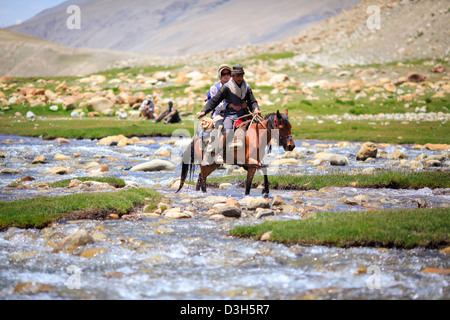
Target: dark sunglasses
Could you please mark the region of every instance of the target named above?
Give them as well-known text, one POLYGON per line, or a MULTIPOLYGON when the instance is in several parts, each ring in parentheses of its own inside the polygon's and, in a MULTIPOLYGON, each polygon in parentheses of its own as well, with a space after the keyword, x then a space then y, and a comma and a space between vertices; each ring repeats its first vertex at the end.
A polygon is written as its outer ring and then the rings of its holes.
POLYGON ((222 73, 221 76, 231 76, 231 72, 227 72, 229 73, 222 73))

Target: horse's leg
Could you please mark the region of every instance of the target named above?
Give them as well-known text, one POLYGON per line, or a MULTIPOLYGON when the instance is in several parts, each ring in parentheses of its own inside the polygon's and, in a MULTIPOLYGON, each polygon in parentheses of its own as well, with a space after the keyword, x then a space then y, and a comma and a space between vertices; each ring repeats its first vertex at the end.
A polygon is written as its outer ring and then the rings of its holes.
POLYGON ((197 188, 199 184, 201 189, 204 192, 206 192, 206 180, 209 175, 221 165, 212 165, 210 166, 201 166, 201 170, 199 178, 197 188))
POLYGON ((198 181, 197 180, 196 190, 199 191, 201 187, 202 179, 202 178, 201 174, 199 174, 198 181))
POLYGON ((264 198, 268 198, 269 194, 269 183, 267 173, 267 169, 266 167, 262 167, 261 170, 263 171, 264 179, 264 187, 262 191, 262 194, 264 198))
POLYGON ((249 195, 250 194, 250 190, 252 185, 252 181, 256 171, 256 166, 247 166, 247 173, 246 186, 245 195, 249 195))

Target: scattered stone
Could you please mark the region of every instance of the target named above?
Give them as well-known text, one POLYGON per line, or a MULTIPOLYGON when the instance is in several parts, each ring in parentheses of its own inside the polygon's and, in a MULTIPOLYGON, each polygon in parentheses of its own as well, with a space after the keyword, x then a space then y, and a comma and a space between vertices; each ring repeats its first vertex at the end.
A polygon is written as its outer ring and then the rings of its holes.
POLYGON ((329 153, 320 152, 322 153, 317 153, 314 157, 314 159, 324 160, 329 162, 331 165, 340 166, 344 166, 349 164, 349 161, 347 157, 341 155, 329 153))
POLYGON ((427 160, 424 165, 426 167, 438 167, 442 166, 442 163, 440 161, 436 160, 427 160))
POLYGON ((191 212, 187 211, 185 211, 181 212, 181 208, 177 207, 175 208, 171 208, 164 211, 164 217, 170 219, 179 219, 192 218, 193 216, 191 212))
POLYGON ((46 158, 45 156, 41 155, 37 156, 32 162, 32 164, 43 164, 47 163, 46 158))
POLYGON ((165 170, 169 171, 174 170, 176 166, 172 163, 168 161, 164 160, 152 160, 152 161, 140 164, 135 166, 129 170, 133 172, 138 171, 165 171, 165 170))
POLYGON ((434 73, 443 73, 447 70, 446 69, 443 65, 439 64, 435 66, 433 70, 434 73))
POLYGON ((28 111, 26 114, 26 118, 30 120, 34 120, 36 117, 36 116, 32 111, 28 111))
POLYGON ((205 205, 214 205, 220 203, 226 203, 228 199, 228 197, 224 196, 209 196, 205 198, 200 202, 205 205))
POLYGON ((68 139, 59 137, 60 138, 57 138, 53 141, 60 143, 70 143, 70 141, 68 139))
POLYGON ((275 215, 274 211, 271 209, 257 208, 255 212, 256 212, 256 218, 259 219, 269 216, 271 216, 275 215))
POLYGON ((106 248, 100 247, 98 248, 92 248, 84 250, 80 255, 82 257, 87 258, 91 258, 99 255, 108 251, 106 248))
POLYGON ((229 206, 225 204, 220 203, 213 206, 213 209, 217 210, 219 214, 221 214, 227 217, 230 217, 237 218, 241 217, 241 210, 239 207, 235 206, 229 206))
POLYGON ((45 173, 50 174, 54 174, 63 175, 65 174, 72 173, 74 170, 68 168, 62 167, 55 167, 50 169, 46 171, 45 172, 45 173))
POLYGON ((395 150, 393 153, 393 158, 397 160, 402 159, 408 159, 408 156, 402 152, 398 150, 395 150))
POLYGON ((366 142, 365 144, 364 142, 362 149, 359 150, 356 157, 356 160, 363 161, 364 161, 369 158, 376 158, 378 149, 377 148, 376 144, 375 144, 371 142, 366 142))
POLYGON ((432 273, 442 275, 449 275, 450 273, 450 269, 432 268, 427 268, 425 269, 420 272, 425 273, 432 273))
POLYGON ((418 208, 432 208, 433 206, 431 202, 426 199, 418 198, 416 199, 414 199, 413 202, 418 204, 418 208))
POLYGON ((67 160, 72 159, 71 157, 63 154, 58 154, 60 153, 54 155, 54 157, 55 160, 67 160))
POLYGON ((407 75, 407 81, 412 82, 420 83, 425 81, 429 79, 427 77, 415 72, 412 72, 407 75))
POLYGON ((26 295, 31 295, 41 293, 48 293, 53 291, 54 289, 53 287, 48 285, 37 282, 25 282, 17 284, 14 288, 14 293, 26 295))
POLYGON ((0 169, 0 174, 19 174, 20 172, 20 171, 13 169, 9 168, 5 168, 1 170, 0 169))
POLYGON ((273 207, 274 206, 284 205, 285 203, 283 199, 279 196, 275 195, 277 196, 274 196, 272 203, 273 207))
POLYGON ((268 231, 266 232, 260 237, 260 241, 269 241, 271 237, 272 231, 268 231))
POLYGON ((230 183, 222 183, 219 185, 219 189, 225 190, 230 189, 233 185, 230 183))
POLYGON ((66 253, 73 253, 78 247, 87 245, 88 244, 94 243, 94 239, 91 237, 87 231, 83 229, 79 229, 79 230, 72 234, 62 239, 55 248, 54 247, 53 253, 65 252, 66 253))
POLYGON ((258 208, 270 208, 270 204, 268 200, 264 198, 255 198, 253 199, 252 199, 248 202, 247 207, 248 210, 255 210, 258 208))

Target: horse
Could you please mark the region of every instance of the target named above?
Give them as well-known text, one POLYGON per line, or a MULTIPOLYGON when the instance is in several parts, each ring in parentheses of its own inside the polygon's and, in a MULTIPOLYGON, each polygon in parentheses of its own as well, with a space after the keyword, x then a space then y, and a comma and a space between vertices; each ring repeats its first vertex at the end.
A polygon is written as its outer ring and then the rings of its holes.
MULTIPOLYGON (((222 143, 224 154, 224 163, 229 164, 236 164, 244 168, 247 172, 247 176, 245 184, 245 195, 249 195, 252 184, 253 177, 258 169, 262 170, 264 177, 264 187, 262 191, 263 197, 268 198, 269 192, 269 184, 267 174, 267 166, 261 164, 260 160, 264 159, 266 146, 269 146, 269 152, 275 138, 285 151, 292 151, 295 147, 295 143, 292 137, 291 130, 291 125, 288 118, 288 110, 286 109, 285 114, 281 114, 279 110, 266 116, 259 123, 252 120, 246 132, 244 147, 243 151, 226 152, 226 135, 223 136, 222 143)), ((195 159, 203 159, 204 154, 200 147, 201 139, 195 136, 190 145, 183 154, 183 158, 180 185, 176 193, 180 191, 183 186, 189 171, 191 178, 195 170, 195 159)), ((206 178, 222 164, 213 163, 209 165, 203 165, 200 161, 200 172, 195 190, 206 192, 206 178)))

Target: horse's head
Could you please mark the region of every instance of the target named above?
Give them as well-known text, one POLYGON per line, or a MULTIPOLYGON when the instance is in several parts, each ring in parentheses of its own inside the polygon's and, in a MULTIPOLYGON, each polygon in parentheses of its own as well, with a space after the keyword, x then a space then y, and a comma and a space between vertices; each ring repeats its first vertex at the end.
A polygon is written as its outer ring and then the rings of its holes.
POLYGON ((288 119, 288 111, 286 108, 285 114, 282 114, 278 111, 274 114, 270 116, 269 120, 271 124, 271 129, 278 130, 279 134, 279 140, 285 151, 292 151, 295 147, 295 143, 292 137, 291 130, 291 125, 288 119))

